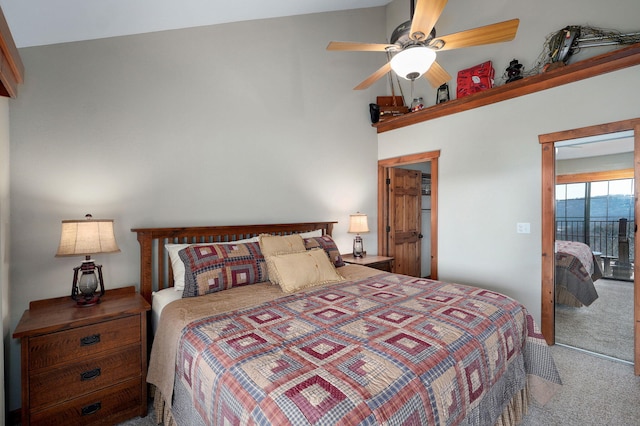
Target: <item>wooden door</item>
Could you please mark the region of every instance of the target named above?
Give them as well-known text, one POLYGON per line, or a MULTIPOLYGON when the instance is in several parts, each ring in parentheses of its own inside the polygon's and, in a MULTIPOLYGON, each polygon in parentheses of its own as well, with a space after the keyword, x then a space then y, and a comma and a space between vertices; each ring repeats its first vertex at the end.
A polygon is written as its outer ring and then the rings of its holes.
POLYGON ((389 215, 389 242, 390 256, 394 257, 394 273, 421 277, 421 246, 422 242, 421 225, 421 187, 422 175, 421 171, 403 169, 389 168, 388 185, 389 215))

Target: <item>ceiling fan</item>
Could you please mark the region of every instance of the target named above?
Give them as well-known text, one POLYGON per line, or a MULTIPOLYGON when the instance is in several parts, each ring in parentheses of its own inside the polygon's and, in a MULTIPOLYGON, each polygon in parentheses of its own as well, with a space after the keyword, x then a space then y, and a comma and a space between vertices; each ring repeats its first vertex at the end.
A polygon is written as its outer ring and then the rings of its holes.
POLYGON ((414 8, 414 1, 410 0, 412 12, 412 19, 398 26, 391 35, 390 44, 383 44, 331 41, 326 50, 335 51, 363 51, 386 52, 393 55, 392 59, 353 89, 360 90, 367 88, 392 70, 405 79, 412 81, 424 75, 433 87, 438 87, 452 78, 436 61, 436 52, 481 45, 509 41, 514 39, 519 25, 519 19, 514 19, 448 35, 437 37, 434 26, 447 4, 447 0, 416 0, 414 8))

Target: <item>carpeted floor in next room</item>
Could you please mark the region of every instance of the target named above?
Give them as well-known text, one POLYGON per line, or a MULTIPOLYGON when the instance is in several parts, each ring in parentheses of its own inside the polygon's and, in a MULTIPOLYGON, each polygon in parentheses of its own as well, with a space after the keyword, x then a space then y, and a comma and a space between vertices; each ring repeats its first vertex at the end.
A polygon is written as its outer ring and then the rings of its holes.
MULTIPOLYGON (((629 426, 640 425, 640 377, 634 376, 633 366, 592 355, 573 349, 561 346, 553 346, 551 350, 564 384, 560 392, 553 397, 544 407, 539 407, 534 403, 530 404, 529 412, 521 426, 629 426)), ((119 426, 151 426, 155 424, 151 414, 144 418, 137 418, 123 423, 119 426)))
POLYGON ((563 305, 556 305, 556 342, 631 362, 634 358, 634 282, 600 279, 594 282, 599 297, 590 306, 577 308, 563 305))

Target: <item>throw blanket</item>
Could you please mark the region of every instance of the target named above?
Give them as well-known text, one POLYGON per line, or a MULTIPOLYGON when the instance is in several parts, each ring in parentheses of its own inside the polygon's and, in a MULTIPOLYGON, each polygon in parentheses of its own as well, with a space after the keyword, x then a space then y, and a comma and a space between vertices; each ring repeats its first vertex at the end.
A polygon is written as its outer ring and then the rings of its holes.
MULTIPOLYGON (((525 388, 528 374, 531 394, 544 404, 561 382, 546 343, 523 306, 504 295, 483 289, 385 273, 371 277, 277 298, 257 306, 207 317, 191 322, 181 333, 175 365, 177 379, 189 390, 195 408, 205 424, 379 424, 386 421, 392 424, 494 424, 513 396, 525 388)), ((149 382, 154 383, 151 371, 158 370, 152 353, 149 382)))
POLYGON ((557 241, 555 258, 556 264, 555 270, 556 302, 567 305, 578 307, 591 305, 598 297, 594 282, 603 276, 600 265, 596 260, 589 246, 583 243, 570 241, 557 241))

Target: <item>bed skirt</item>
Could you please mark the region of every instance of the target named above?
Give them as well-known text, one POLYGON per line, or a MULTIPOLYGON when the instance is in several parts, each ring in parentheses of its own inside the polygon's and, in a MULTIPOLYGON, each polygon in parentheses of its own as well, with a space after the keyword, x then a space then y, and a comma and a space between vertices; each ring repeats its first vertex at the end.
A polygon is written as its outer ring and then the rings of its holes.
POLYGON ((156 424, 160 425, 161 424, 165 426, 177 426, 177 425, 169 407, 166 406, 164 399, 161 393, 154 385, 150 384, 150 387, 154 396, 154 401, 153 405, 156 424))
POLYGON ((579 308, 585 305, 581 302, 572 294, 566 289, 562 287, 556 286, 555 301, 556 304, 561 304, 566 306, 575 307, 579 308))
MULTIPOLYGON (((529 398, 528 383, 525 388, 516 393, 503 411, 500 417, 496 421, 495 426, 515 426, 521 423, 528 410, 529 398)), ((161 424, 165 426, 178 426, 169 407, 167 407, 160 392, 154 385, 150 385, 150 393, 154 398, 154 412, 156 424, 161 424)))

